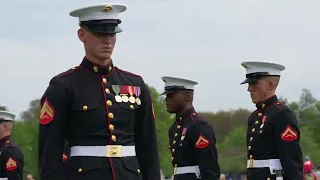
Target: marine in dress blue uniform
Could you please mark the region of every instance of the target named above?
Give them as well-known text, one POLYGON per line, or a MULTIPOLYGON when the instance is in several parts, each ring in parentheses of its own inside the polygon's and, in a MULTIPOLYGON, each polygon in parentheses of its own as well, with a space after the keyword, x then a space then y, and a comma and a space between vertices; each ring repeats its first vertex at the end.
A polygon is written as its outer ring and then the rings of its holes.
POLYGON ((280 79, 280 72, 286 68, 282 65, 273 63, 252 61, 254 62, 245 62, 241 64, 246 70, 246 79, 242 84, 248 83, 248 90, 250 93, 253 103, 255 103, 257 109, 248 117, 248 130, 246 134, 248 151, 247 172, 247 180, 283 180, 302 180, 303 164, 301 149, 299 143, 300 137, 300 133, 297 119, 293 112, 284 104, 279 101, 275 93, 277 87, 280 79))
POLYGON ((214 130, 207 120, 202 118, 196 111, 192 104, 193 98, 194 86, 197 82, 187 79, 172 77, 162 77, 162 79, 165 83, 165 91, 161 94, 166 96, 167 112, 176 114, 176 119, 171 126, 168 133, 169 137, 169 148, 172 155, 172 163, 174 170, 174 180, 195 180, 199 179, 204 180, 217 180, 220 176, 220 168, 218 162, 218 155, 216 147, 216 140, 214 130))
POLYGON ((1 135, 0 144, 0 180, 23 180, 24 155, 23 154, 21 150, 18 146, 19 145, 15 144, 10 135, 13 124, 13 123, 15 116, 14 114, 7 111, 0 110, 0 137, 1 135))
POLYGON ((114 65, 114 61, 108 57, 109 62, 102 65, 93 61, 88 56, 98 59, 110 53, 113 40, 115 44, 115 34, 121 32, 119 13, 126 10, 126 6, 121 4, 104 4, 85 7, 72 11, 70 15, 79 18, 80 26, 78 33, 79 39, 85 44, 86 54, 79 66, 75 67, 52 78, 47 89, 41 99, 41 108, 39 128, 39 167, 41 180, 119 180, 160 180, 160 172, 154 114, 152 100, 147 86, 141 76, 122 70, 114 65), (67 162, 67 172, 65 176, 63 162, 61 157, 64 149, 66 139, 70 148, 70 156, 67 162))

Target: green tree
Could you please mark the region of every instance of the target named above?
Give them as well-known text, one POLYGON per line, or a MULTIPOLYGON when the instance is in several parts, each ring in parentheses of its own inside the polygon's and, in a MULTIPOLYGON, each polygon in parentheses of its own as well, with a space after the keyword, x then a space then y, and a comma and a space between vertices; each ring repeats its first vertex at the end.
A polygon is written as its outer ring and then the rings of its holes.
POLYGON ((303 154, 303 156, 305 156, 307 155, 311 157, 311 161, 312 160, 314 165, 319 164, 320 164, 320 157, 319 144, 315 141, 314 137, 315 137, 314 133, 310 130, 308 126, 305 126, 300 129, 300 143, 303 154))
POLYGON ((168 132, 169 128, 173 122, 174 120, 172 116, 166 111, 164 98, 158 95, 160 94, 152 87, 149 87, 149 90, 152 97, 154 106, 154 110, 156 117, 157 138, 160 162, 160 166, 163 171, 164 175, 168 176, 172 174, 173 173, 173 169, 171 159, 171 154, 169 150, 169 141, 168 132))
POLYGON ((218 154, 220 167, 222 172, 228 172, 241 173, 245 171, 246 169, 247 154, 246 139, 246 127, 244 126, 237 126, 239 127, 234 127, 227 135, 224 139, 224 141, 218 144, 218 154))
POLYGON ((25 111, 21 113, 21 116, 22 120, 26 121, 30 121, 36 119, 38 116, 39 118, 40 108, 40 99, 34 99, 36 100, 32 100, 29 104, 29 106, 28 110, 25 111))
POLYGON ((208 120, 211 125, 213 126, 216 136, 217 141, 220 142, 224 140, 226 135, 235 127, 239 126, 243 126, 247 124, 247 120, 249 116, 252 113, 248 110, 244 109, 239 108, 241 109, 235 110, 223 111, 219 111, 215 113, 211 112, 200 112, 200 113, 204 118, 208 120))
POLYGON ((36 123, 27 123, 20 121, 18 121, 14 123, 13 130, 11 135, 13 139, 18 145, 21 149, 24 155, 25 164, 24 165, 24 175, 25 177, 27 173, 29 173, 33 174, 36 179, 38 179, 38 160, 37 162, 38 153, 37 149, 38 145, 38 124, 36 123))

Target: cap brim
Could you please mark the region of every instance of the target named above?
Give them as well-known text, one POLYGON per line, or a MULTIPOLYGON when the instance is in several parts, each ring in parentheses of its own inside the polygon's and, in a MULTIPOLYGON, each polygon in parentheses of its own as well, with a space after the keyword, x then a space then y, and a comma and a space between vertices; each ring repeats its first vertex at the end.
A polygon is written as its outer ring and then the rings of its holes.
POLYGON ((266 77, 268 76, 261 76, 263 77, 249 78, 245 79, 241 84, 240 82, 241 86, 243 84, 250 83, 256 81, 257 81, 266 77))
POLYGON ((93 33, 109 34, 119 33, 122 32, 122 29, 119 27, 115 27, 115 29, 111 31, 109 30, 105 30, 92 28, 88 28, 88 32, 89 31, 93 33))
POLYGON ((159 95, 166 95, 178 92, 178 91, 182 91, 179 89, 177 90, 166 90, 159 95))

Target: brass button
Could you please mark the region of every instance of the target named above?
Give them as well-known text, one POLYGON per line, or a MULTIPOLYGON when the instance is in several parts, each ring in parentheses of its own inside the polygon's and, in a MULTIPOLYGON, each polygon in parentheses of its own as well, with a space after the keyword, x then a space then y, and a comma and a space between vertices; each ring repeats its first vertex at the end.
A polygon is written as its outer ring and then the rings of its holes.
POLYGON ((98 67, 97 66, 93 66, 93 68, 94 72, 98 72, 98 67))
POLYGON ((264 124, 262 124, 261 123, 260 128, 263 128, 264 126, 264 124))
POLYGON ((255 124, 258 124, 259 123, 258 119, 256 122, 255 120, 255 124))
POLYGON ((173 144, 176 144, 176 141, 174 139, 173 144))
POLYGON ((178 135, 178 133, 175 133, 174 136, 177 137, 178 135))
POLYGON ((172 162, 174 159, 174 157, 172 157, 172 162))
POLYGON ((113 70, 112 69, 112 66, 109 66, 109 71, 113 70))
POLYGON ((108 106, 111 106, 112 105, 112 101, 108 100, 107 103, 108 106))
POLYGON ((261 115, 262 117, 262 113, 258 113, 259 118, 261 115))
POLYGON ((78 171, 79 173, 82 172, 82 168, 79 168, 78 171))
POLYGON ((250 141, 254 140, 253 139, 253 137, 250 137, 250 141))
POLYGON ((107 79, 105 78, 103 78, 103 82, 106 83, 107 83, 107 79))
POLYGON ((182 120, 182 117, 179 117, 179 120, 182 120))
POLYGON ((175 164, 174 167, 177 167, 177 164, 175 164))
POLYGON ((108 116, 108 117, 112 119, 113 117, 114 119, 114 117, 113 113, 109 113, 108 116))
POLYGON ((115 141, 116 141, 116 136, 114 135, 112 135, 112 140, 115 141))
POLYGON ((254 158, 252 157, 254 156, 250 155, 250 159, 254 158))
POLYGON ((130 105, 130 109, 134 109, 134 106, 132 105, 130 105))
POLYGON ((270 180, 270 178, 267 178, 267 180, 270 180))
POLYGON ((251 146, 248 146, 248 150, 251 150, 251 146))
POLYGON ((179 125, 177 125, 178 130, 180 128, 182 127, 179 125))
POLYGON ((105 92, 108 94, 110 94, 110 90, 107 88, 106 87, 105 92))
POLYGON ((83 106, 83 110, 87 110, 89 108, 86 106, 87 105, 83 106))
POLYGON ((253 133, 255 130, 255 128, 253 128, 252 131, 253 133))
MULTIPOLYGON (((140 169, 137 169, 137 172, 140 173, 140 169)), ((111 67, 110 65, 109 67, 111 67)))
POLYGON ((114 125, 110 124, 109 127, 109 129, 113 131, 114 129, 114 125))
POLYGON ((261 103, 261 107, 264 108, 265 106, 264 102, 262 105, 261 103))
POLYGON ((175 149, 172 149, 172 153, 175 152, 175 149))
POLYGON ((262 134, 262 131, 260 131, 260 134, 262 134))

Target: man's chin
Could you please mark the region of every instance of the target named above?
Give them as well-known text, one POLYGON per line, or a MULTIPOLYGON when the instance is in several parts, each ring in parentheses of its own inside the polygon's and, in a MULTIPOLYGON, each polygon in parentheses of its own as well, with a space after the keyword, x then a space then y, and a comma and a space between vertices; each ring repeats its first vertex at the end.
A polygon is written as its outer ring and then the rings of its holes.
POLYGON ((252 103, 256 104, 257 102, 257 100, 251 97, 252 103))
POLYGON ((176 113, 172 110, 167 108, 167 112, 171 114, 176 113))

